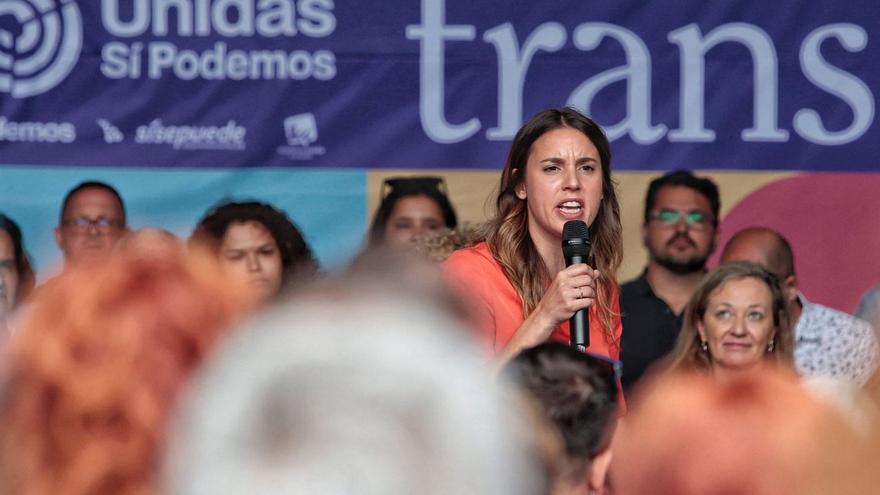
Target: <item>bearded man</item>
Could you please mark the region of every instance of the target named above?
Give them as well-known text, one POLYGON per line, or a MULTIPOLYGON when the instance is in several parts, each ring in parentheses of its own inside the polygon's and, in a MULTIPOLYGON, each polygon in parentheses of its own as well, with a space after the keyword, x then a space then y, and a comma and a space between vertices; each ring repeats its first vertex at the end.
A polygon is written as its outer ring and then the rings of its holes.
POLYGON ((621 359, 623 363, 622 383, 626 394, 651 365, 672 350, 682 324, 684 308, 705 272, 705 264, 715 248, 720 204, 718 188, 711 179, 694 176, 691 172, 679 170, 668 173, 651 181, 647 194, 642 231, 643 242, 649 254, 648 265, 639 277, 622 285, 620 294, 623 328, 621 344, 621 359))

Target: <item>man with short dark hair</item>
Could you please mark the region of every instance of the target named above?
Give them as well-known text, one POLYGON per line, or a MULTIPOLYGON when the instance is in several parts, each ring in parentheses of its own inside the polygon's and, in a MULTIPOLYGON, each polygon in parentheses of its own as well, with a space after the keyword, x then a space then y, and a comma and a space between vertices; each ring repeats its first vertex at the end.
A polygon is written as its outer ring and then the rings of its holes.
POLYGON ((121 197, 115 188, 106 183, 95 181, 88 181, 75 186, 66 196, 62 205, 59 224, 55 229, 56 241, 64 256, 65 266, 87 263, 101 262, 110 254, 117 241, 128 231, 124 204, 121 197))
POLYGON ((795 343, 795 364, 801 374, 807 376, 825 376, 844 379, 860 386, 865 384, 877 368, 880 357, 876 335, 869 323, 842 312, 817 304, 809 302, 799 290, 795 269, 793 251, 790 244, 780 233, 768 228, 750 227, 739 231, 727 242, 722 253, 721 262, 746 260, 755 262, 779 278, 786 293, 787 303, 794 327, 795 343))
POLYGON ((647 192, 642 230, 643 242, 649 254, 648 265, 639 277, 622 285, 620 295, 623 329, 621 344, 621 359, 623 363, 622 385, 627 394, 649 367, 672 350, 681 327, 684 308, 705 272, 705 264, 715 247, 720 205, 718 187, 709 179, 694 176, 691 172, 679 170, 668 173, 652 181, 647 192))
POLYGON ((6 322, 12 312, 27 295, 33 287, 35 282, 34 274, 23 246, 22 235, 19 226, 9 217, 0 212, 0 340, 2 340, 6 331, 6 322))
POLYGON ((603 488, 611 454, 610 445, 616 423, 618 407, 618 391, 612 364, 602 356, 589 355, 557 342, 548 342, 522 351, 506 366, 505 371, 534 401, 545 418, 558 430, 565 447, 565 457, 554 484, 553 495, 579 494, 597 492, 603 488))

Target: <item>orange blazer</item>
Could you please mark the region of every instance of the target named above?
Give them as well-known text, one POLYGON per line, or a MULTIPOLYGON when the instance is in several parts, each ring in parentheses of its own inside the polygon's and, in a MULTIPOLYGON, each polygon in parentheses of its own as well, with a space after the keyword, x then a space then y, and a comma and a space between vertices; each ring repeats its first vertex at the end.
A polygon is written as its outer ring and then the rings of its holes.
MULTIPOLYGON (((473 246, 455 251, 444 263, 443 268, 444 274, 451 287, 464 296, 477 316, 480 329, 487 346, 494 353, 504 347, 524 321, 522 301, 484 241, 473 246)), ((613 341, 610 340, 598 317, 596 306, 592 306, 588 313, 590 341, 588 352, 604 355, 619 360, 620 342, 622 327, 620 316, 618 289, 616 285, 612 289, 611 307, 614 314, 612 321, 613 327, 613 341)), ((557 327, 550 336, 550 340, 569 343, 570 335, 569 324, 568 320, 557 327)))

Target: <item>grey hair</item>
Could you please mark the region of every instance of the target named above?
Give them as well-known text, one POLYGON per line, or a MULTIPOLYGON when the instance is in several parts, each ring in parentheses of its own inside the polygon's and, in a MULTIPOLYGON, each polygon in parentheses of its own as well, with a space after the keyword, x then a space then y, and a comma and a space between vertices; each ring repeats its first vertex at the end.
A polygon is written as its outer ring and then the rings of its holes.
POLYGON ((520 410, 510 404, 488 371, 485 357, 449 314, 436 307, 378 290, 356 294, 344 290, 315 292, 271 311, 247 325, 232 338, 198 378, 172 431, 170 452, 164 463, 166 492, 183 495, 279 494, 283 493, 389 495, 427 494, 526 495, 541 493, 546 482, 540 468, 524 444, 522 431, 530 427, 520 410))

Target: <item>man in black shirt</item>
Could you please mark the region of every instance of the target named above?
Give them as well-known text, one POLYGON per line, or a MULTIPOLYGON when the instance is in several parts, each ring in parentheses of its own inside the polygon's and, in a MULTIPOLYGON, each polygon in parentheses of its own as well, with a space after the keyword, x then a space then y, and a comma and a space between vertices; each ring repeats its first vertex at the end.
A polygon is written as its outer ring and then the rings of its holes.
POLYGON ((718 188, 710 179, 697 177, 687 171, 673 171, 650 182, 646 200, 642 230, 643 242, 649 253, 648 265, 639 277, 622 285, 620 298, 623 328, 621 355, 623 366, 622 384, 627 394, 649 366, 672 350, 681 326, 684 307, 705 272, 705 264, 715 247, 720 202, 718 188))

